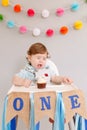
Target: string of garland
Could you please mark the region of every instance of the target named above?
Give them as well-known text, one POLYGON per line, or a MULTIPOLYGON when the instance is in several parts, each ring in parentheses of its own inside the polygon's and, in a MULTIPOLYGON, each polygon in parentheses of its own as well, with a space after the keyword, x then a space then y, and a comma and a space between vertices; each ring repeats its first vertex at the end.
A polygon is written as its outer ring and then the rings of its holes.
POLYGON ((68 33, 70 29, 73 29, 78 30, 82 29, 83 25, 83 22, 80 20, 78 20, 72 23, 74 24, 70 26, 68 25, 69 26, 64 25, 60 27, 56 27, 58 28, 55 30, 53 28, 49 28, 44 31, 43 29, 41 32, 41 29, 36 27, 37 28, 32 29, 28 28, 24 25, 19 25, 18 27, 17 23, 16 25, 14 21, 9 20, 5 19, 3 14, 0 14, 0 22, 5 21, 6 24, 9 29, 13 29, 13 28, 17 27, 20 33, 20 34, 24 34, 30 32, 33 34, 31 35, 36 37, 41 35, 41 33, 44 33, 47 37, 51 37, 55 34, 59 34, 57 33, 64 35, 68 33))
MULTIPOLYGON (((46 36, 51 37, 55 34, 59 34, 57 33, 64 35, 68 33, 70 29, 80 30, 83 26, 83 22, 80 20, 75 21, 73 24, 74 25, 68 26, 64 25, 60 27, 55 27, 57 28, 56 30, 52 28, 49 28, 45 30, 41 30, 41 29, 36 27, 32 29, 28 28, 24 25, 20 25, 16 24, 13 20, 7 20, 1 12, 0 17, 0 23, 1 21, 5 21, 5 22, 8 28, 11 28, 9 29, 17 27, 20 33, 23 34, 30 32, 32 33, 32 35, 36 37, 42 34, 43 32, 46 36)), ((83 3, 87 2, 87 0, 83 1, 81 0, 81 1, 80 3, 76 2, 73 3, 70 8, 67 8, 73 11, 77 11, 83 3)), ((56 14, 57 16, 61 16, 63 15, 65 10, 68 10, 63 8, 59 8, 56 10, 56 14)), ((14 11, 17 13, 21 12, 22 10, 21 6, 19 4, 15 4, 17 5, 13 6, 14 11)), ((33 17, 35 15, 35 11, 33 9, 29 9, 27 10, 27 14, 29 17, 33 17)), ((44 9, 46 10, 41 11, 43 12, 41 13, 44 18, 47 18, 49 15, 50 14, 48 10, 44 9)), ((2 5, 5 6, 11 5, 12 6, 9 2, 9 0, 2 0, 2 5)))
POLYGON ((48 18, 49 16, 50 14, 51 16, 51 12, 53 15, 53 12, 54 12, 55 15, 60 17, 61 16, 62 16, 66 13, 64 12, 68 10, 73 11, 78 11, 81 5, 83 5, 86 1, 87 3, 87 0, 84 1, 80 0, 80 2, 75 2, 70 5, 70 7, 66 8, 63 7, 63 8, 60 7, 56 9, 55 10, 53 9, 51 9, 55 11, 52 11, 50 11, 46 9, 42 10, 43 11, 32 9, 34 8, 30 8, 26 10, 22 9, 24 8, 19 4, 15 4, 14 6, 11 2, 8 1, 10 0, 2 0, 2 6, 9 6, 9 5, 14 9, 12 10, 16 13, 21 13, 19 12, 24 11, 27 15, 29 17, 34 17, 36 15, 38 16, 41 15, 43 19, 44 18, 48 18))

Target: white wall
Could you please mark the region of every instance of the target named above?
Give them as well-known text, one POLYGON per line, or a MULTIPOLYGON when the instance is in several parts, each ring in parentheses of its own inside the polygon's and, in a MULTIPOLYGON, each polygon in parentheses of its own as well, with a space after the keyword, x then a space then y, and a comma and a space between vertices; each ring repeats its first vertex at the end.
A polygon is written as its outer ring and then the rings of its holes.
MULTIPOLYGON (((87 87, 86 89, 87 83, 87 62, 86 58, 87 52, 87 3, 83 4, 85 5, 81 5, 81 8, 76 12, 66 11, 64 16, 60 17, 60 18, 55 16, 55 14, 53 14, 46 19, 41 18, 40 16, 36 16, 33 18, 28 18, 25 13, 23 13, 15 14, 12 10, 12 6, 4 7, 0 5, 0 13, 4 14, 5 18, 9 20, 14 20, 18 26, 23 24, 26 25, 30 28, 39 27, 42 29, 40 30, 46 30, 46 29, 51 27, 56 29, 60 27, 62 25, 72 26, 73 23, 77 20, 82 20, 83 22, 83 27, 82 29, 78 31, 79 30, 70 29, 69 33, 67 35, 63 36, 58 33, 51 38, 46 37, 43 33, 40 37, 33 37, 30 33, 24 34, 19 34, 18 29, 19 28, 9 29, 8 29, 6 25, 6 21, 2 22, 0 22, 0 73, 1 71, 0 78, 0 115, 2 115, 3 105, 4 99, 8 90, 9 90, 12 84, 11 82, 12 80, 13 75, 23 67, 25 63, 25 56, 29 45, 35 42, 40 42, 44 43, 47 47, 50 53, 53 60, 56 64, 57 65, 61 75, 65 75, 70 77, 74 80, 74 84, 76 85, 84 91, 84 92, 86 96, 87 91, 87 87)), ((50 0, 52 1, 46 0, 43 1, 39 0, 29 0, 31 1, 25 0, 18 0, 20 1, 15 0, 15 1, 11 0, 11 2, 16 3, 22 3, 23 7, 26 9, 31 8, 31 7, 42 12, 39 10, 47 9, 54 13, 53 10, 56 10, 56 8, 61 7, 65 8, 66 7, 70 7, 70 5, 75 1, 73 0, 50 0)), ((0 121, 1 123, 1 119, 0 117, 0 121)))

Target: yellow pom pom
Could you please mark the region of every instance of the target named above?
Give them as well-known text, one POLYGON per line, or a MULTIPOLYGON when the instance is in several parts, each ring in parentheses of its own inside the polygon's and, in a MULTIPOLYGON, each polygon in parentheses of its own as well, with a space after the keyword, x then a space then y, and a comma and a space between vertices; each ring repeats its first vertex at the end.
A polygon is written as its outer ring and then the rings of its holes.
POLYGON ((83 26, 83 25, 82 21, 76 21, 74 24, 74 28, 78 30, 82 28, 83 26))
POLYGON ((9 0, 2 0, 2 5, 4 6, 8 6, 9 4, 9 0))

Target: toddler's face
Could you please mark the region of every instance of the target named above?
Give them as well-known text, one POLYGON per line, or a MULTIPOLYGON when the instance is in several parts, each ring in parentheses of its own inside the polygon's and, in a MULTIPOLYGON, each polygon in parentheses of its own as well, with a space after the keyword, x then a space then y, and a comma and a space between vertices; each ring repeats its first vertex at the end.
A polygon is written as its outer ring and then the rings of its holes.
POLYGON ((28 55, 28 59, 32 66, 36 69, 40 69, 44 67, 46 63, 47 55, 47 53, 43 53, 45 54, 37 54, 29 56, 28 55))

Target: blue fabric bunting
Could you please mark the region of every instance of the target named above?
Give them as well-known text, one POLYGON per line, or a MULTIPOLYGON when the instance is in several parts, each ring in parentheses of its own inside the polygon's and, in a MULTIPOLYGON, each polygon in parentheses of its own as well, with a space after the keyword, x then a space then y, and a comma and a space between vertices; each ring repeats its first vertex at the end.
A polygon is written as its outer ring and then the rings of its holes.
POLYGON ((87 130, 87 120, 85 118, 85 130, 87 130))
POLYGON ((2 118, 2 130, 16 130, 16 117, 14 117, 7 125, 6 122, 6 112, 8 99, 8 97, 7 95, 4 102, 4 106, 2 118))
POLYGON ((65 113, 64 106, 62 98, 62 94, 60 93, 58 93, 57 96, 56 101, 56 105, 55 116, 54 121, 55 119, 54 123, 53 130, 64 130, 64 115, 65 113))
MULTIPOLYGON (((64 118, 65 114, 64 103, 63 104, 62 94, 60 93, 57 94, 56 102, 55 117, 54 119, 55 121, 52 127, 52 130, 64 130, 64 122, 65 116, 64 118)), ((7 95, 4 102, 4 106, 2 118, 2 130, 16 130, 17 117, 14 117, 7 125, 6 122, 6 113, 7 107, 8 97, 7 95)), ((34 111, 34 97, 32 93, 30 96, 31 109, 30 112, 30 130, 39 130, 40 126, 40 122, 38 122, 35 126, 35 119, 34 114, 35 116, 34 111)), ((80 115, 76 114, 75 117, 75 130, 87 130, 87 120, 86 120, 82 117, 80 115)))
POLYGON ((11 129, 12 130, 16 130, 17 122, 16 121, 16 117, 14 117, 11 121, 10 125, 11 129))
POLYGON ((86 130, 87 130, 87 129, 85 129, 85 120, 82 116, 81 118, 82 122, 82 130, 86 130))
POLYGON ((11 130, 11 123, 10 121, 7 125, 6 122, 6 111, 8 99, 7 95, 4 102, 4 106, 2 118, 2 130, 11 130))
POLYGON ((35 122, 34 111, 34 97, 32 93, 30 96, 30 97, 31 110, 30 111, 30 130, 39 130, 40 122, 38 122, 35 126, 35 122))
POLYGON ((85 127, 85 119, 81 116, 77 114, 76 113, 75 126, 75 130, 87 130, 85 127))

